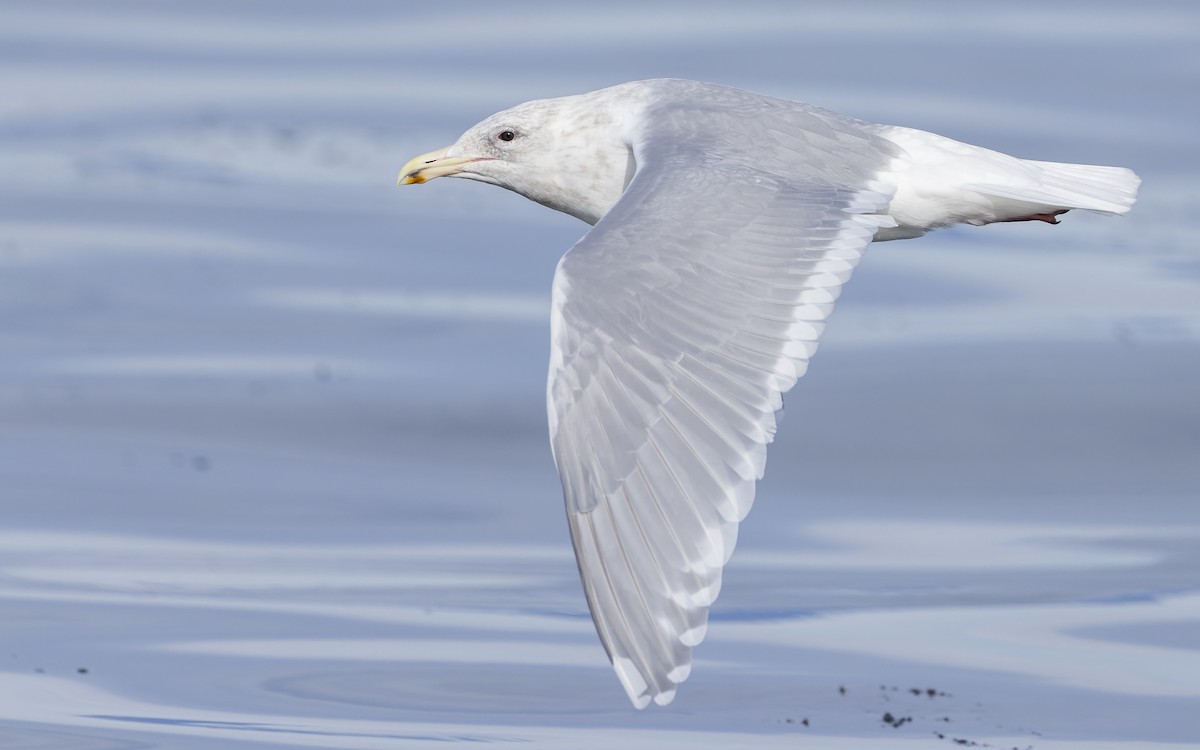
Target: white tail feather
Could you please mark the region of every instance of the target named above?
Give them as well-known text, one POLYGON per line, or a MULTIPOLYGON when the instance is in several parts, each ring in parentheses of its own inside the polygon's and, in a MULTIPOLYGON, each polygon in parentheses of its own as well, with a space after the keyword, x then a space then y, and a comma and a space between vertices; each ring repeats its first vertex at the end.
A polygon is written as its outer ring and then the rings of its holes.
POLYGON ((917 237, 931 230, 962 223, 977 225, 1027 219, 1049 220, 1071 208, 1119 215, 1128 211, 1135 201, 1140 180, 1132 171, 1122 168, 1026 160, 919 130, 894 126, 877 126, 877 132, 901 148, 900 154, 880 176, 881 181, 897 186, 887 212, 899 226, 877 230, 875 241, 917 237))
POLYGON ((1122 214, 1128 211, 1136 200, 1137 189, 1141 181, 1134 172, 1125 168, 1023 160, 1027 164, 1036 168, 1039 184, 1035 186, 1012 186, 988 184, 967 184, 964 188, 999 197, 1060 209, 1081 209, 1105 213, 1122 214))

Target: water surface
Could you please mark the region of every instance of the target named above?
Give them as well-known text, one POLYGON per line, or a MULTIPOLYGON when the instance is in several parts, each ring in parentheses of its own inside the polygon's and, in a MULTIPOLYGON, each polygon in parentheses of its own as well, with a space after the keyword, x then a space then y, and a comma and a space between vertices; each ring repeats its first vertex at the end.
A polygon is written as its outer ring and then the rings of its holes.
POLYGON ((422 748, 461 743, 546 747, 1087 748, 1196 747, 1200 704, 1200 261, 1193 238, 1196 189, 1200 13, 1190 3, 965 5, 860 3, 828 10, 782 11, 774 4, 453 5, 369 3, 37 3, 0 9, 0 687, 0 746, 30 748, 422 748), (868 119, 920 127, 1031 158, 1128 165, 1144 177, 1142 200, 1127 218, 1068 215, 1064 224, 957 230, 873 249, 845 293, 810 372, 787 399, 787 413, 692 675, 671 707, 632 711, 602 653, 580 592, 545 434, 544 395, 549 284, 556 260, 586 227, 505 192, 457 181, 395 191, 396 168, 494 111, 518 102, 662 74, 711 80, 824 105, 868 119))

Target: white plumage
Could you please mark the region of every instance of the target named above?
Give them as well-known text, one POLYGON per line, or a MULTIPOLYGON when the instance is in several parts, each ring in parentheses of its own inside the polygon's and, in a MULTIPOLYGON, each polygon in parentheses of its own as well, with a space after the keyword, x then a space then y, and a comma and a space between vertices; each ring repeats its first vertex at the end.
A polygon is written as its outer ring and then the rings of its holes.
POLYGON ((598 633, 632 702, 668 704, 690 672, 691 648, 700 642, 742 519, 750 509, 784 394, 805 371, 840 289, 872 240, 903 239, 951 224, 1030 220, 1053 222, 1069 208, 1122 214, 1132 206, 1139 180, 1127 169, 1026 161, 918 130, 870 124, 807 105, 693 81, 651 79, 577 96, 529 102, 483 120, 451 146, 413 159, 401 170, 401 182, 414 183, 449 174, 496 184, 596 225, 561 259, 554 279, 547 398, 552 447, 562 482, 581 577, 598 633))

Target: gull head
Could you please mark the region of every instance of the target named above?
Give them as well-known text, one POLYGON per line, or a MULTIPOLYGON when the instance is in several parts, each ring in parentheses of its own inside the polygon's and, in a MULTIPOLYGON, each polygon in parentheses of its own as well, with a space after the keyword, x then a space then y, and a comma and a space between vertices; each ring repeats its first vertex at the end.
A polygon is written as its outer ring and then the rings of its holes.
POLYGON ((528 102, 496 114, 468 129, 454 144, 413 158, 402 167, 397 184, 420 184, 441 176, 466 178, 502 187, 594 225, 620 197, 636 169, 631 142, 634 103, 612 96, 612 89, 590 94, 528 102))

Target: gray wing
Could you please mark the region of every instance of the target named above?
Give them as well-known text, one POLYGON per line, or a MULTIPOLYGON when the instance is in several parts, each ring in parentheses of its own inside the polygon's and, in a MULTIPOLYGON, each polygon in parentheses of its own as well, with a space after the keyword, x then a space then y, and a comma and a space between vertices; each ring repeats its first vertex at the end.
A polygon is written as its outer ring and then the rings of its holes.
POLYGON ((722 570, 735 545, 738 525, 750 509, 784 394, 804 372, 836 298, 878 227, 895 225, 883 212, 890 196, 871 183, 870 168, 859 166, 840 186, 819 175, 800 181, 757 170, 736 159, 713 160, 702 154, 643 147, 636 152, 640 169, 620 201, 560 262, 554 282, 548 403, 552 446, 563 486, 579 569, 596 628, 621 681, 635 706, 669 703, 690 670, 691 650, 705 635, 708 609, 719 592, 722 570))

